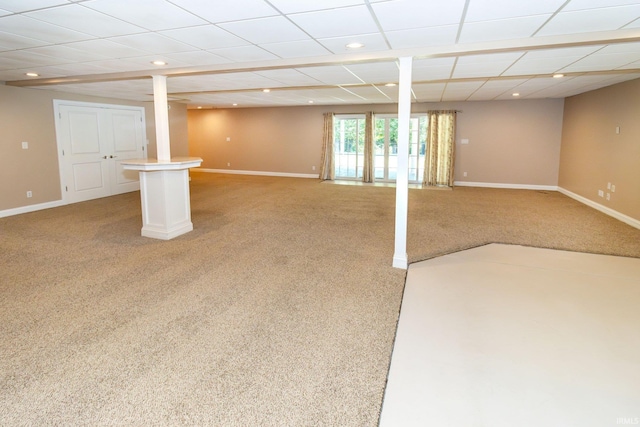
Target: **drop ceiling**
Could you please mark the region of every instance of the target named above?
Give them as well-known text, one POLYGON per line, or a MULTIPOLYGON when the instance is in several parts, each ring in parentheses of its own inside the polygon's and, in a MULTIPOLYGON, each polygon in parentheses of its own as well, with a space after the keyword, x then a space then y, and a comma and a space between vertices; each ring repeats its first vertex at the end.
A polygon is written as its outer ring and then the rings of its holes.
POLYGON ((398 57, 413 57, 412 90, 413 102, 433 102, 513 99, 516 92, 519 99, 565 97, 640 77, 640 1, 631 0, 288 0, 0 0, 0 80, 8 85, 138 101, 153 101, 151 75, 168 75, 168 100, 188 104, 189 108, 216 108, 262 106, 397 103, 398 57), (345 47, 355 42, 365 45, 357 50, 345 47), (167 62, 162 66, 151 65, 156 59, 167 62), (38 73, 37 77, 27 77, 25 73, 38 73), (561 72, 562 78, 551 77, 561 72))

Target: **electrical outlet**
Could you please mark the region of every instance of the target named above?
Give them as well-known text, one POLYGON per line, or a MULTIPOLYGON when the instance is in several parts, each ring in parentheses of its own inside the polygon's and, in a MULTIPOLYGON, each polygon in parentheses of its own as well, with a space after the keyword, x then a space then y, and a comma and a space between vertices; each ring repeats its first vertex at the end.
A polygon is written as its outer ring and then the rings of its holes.
POLYGON ((312 166, 312 171, 315 171, 316 170, 316 166, 314 166, 316 165, 312 166))
POLYGON ((231 165, 231 164, 229 161, 227 164, 227 167, 230 167, 231 165))
POLYGON ((598 196, 600 197, 604 197, 604 191, 602 190, 598 190, 598 196))
POLYGON ((616 188, 614 184, 612 184, 611 187, 611 192, 613 193, 615 192, 615 188, 616 188))
POLYGON ((27 149, 29 148, 28 146, 28 142, 26 141, 24 141, 21 143, 22 149, 27 149))
POLYGON ((467 172, 463 172, 463 177, 467 177, 467 172))
POLYGON ((607 189, 610 190, 611 189, 611 185, 610 181, 607 185, 607 189))
POLYGON ((610 193, 606 193, 606 200, 609 201, 610 199, 610 193))
POLYGON ((32 191, 27 191, 26 193, 26 197, 29 198, 33 197, 32 196, 32 191))

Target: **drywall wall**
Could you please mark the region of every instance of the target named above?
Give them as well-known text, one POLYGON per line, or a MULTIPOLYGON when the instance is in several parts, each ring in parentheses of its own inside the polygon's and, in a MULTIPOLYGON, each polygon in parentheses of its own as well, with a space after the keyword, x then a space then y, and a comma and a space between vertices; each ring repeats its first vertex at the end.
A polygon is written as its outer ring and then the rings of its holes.
MULTIPOLYGON (((462 111, 458 115, 455 180, 476 183, 552 186, 557 186, 563 107, 563 99, 542 99, 478 102, 434 103, 413 104, 412 113, 419 113, 434 109, 456 109, 462 111), (460 139, 467 139, 470 143, 462 145, 460 139)), ((331 111, 338 114, 373 112, 380 113, 397 113, 397 106, 388 104, 382 105, 321 106, 189 110, 189 155, 203 157, 202 168, 301 174, 317 174, 321 155, 323 113, 331 111)))
POLYGON ((565 104, 560 163, 559 186, 586 199, 640 221, 640 78, 567 98, 565 104), (609 183, 615 186, 615 191, 607 188, 609 183), (603 191, 603 198, 598 195, 598 190, 603 191), (610 200, 605 199, 608 192, 610 200))
MULTIPOLYGON (((12 87, 0 84, 0 162, 0 211, 47 203, 61 200, 59 169, 53 106, 53 99, 59 99, 110 104, 144 106, 146 113, 147 136, 150 158, 155 155, 155 123, 152 103, 139 103, 114 99, 90 97, 53 91, 12 87), (27 150, 22 149, 22 141, 30 143, 27 150), (26 198, 26 191, 32 191, 33 198, 26 198)), ((176 156, 188 155, 187 122, 186 105, 173 103, 170 112, 171 153, 176 156)))

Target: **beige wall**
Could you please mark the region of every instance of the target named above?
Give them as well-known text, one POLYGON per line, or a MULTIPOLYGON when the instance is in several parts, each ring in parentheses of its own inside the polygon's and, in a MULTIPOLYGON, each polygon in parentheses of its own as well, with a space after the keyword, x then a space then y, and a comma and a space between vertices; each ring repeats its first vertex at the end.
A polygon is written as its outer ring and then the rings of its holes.
MULTIPOLYGON (((425 112, 430 109, 455 109, 463 111, 458 116, 458 125, 455 179, 459 181, 527 185, 556 186, 557 182, 562 124, 563 100, 522 100, 428 104, 413 104, 412 113, 425 112), (469 145, 460 145, 461 138, 469 139, 469 145)), ((310 174, 317 174, 320 162, 323 120, 322 113, 329 111, 340 113, 363 113, 370 110, 379 113, 398 113, 395 105, 354 105, 348 106, 319 106, 198 110, 189 110, 189 155, 203 157, 202 168, 310 174)))
POLYGON ((559 186, 574 193, 635 219, 640 220, 640 78, 565 99, 565 105, 560 162, 559 186), (611 200, 598 196, 598 189, 610 194, 611 200), (615 194, 607 189, 608 183, 615 185, 615 194), (616 135, 616 129, 619 125, 620 133, 616 135))
MULTIPOLYGON (((53 107, 53 99, 59 99, 110 104, 144 106, 146 111, 147 137, 149 141, 150 154, 155 154, 155 134, 152 103, 138 103, 121 100, 89 97, 45 90, 18 88, 0 84, 0 211, 61 200, 59 169, 53 107), (24 150, 20 147, 23 140, 29 142, 29 149, 24 150), (34 197, 27 199, 25 193, 30 190, 34 197)), ((188 154, 187 123, 186 105, 173 104, 170 113, 170 124, 172 155, 183 156, 188 154)))

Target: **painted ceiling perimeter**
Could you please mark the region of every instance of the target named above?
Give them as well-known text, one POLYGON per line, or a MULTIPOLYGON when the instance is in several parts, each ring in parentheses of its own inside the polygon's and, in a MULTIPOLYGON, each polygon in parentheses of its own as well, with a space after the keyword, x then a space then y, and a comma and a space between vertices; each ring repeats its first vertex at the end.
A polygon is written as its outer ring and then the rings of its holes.
POLYGON ((565 97, 640 77, 640 0, 177 0, 0 0, 0 82, 11 85, 139 101, 153 101, 151 75, 166 74, 169 100, 188 104, 191 109, 199 106, 220 108, 256 106, 397 103, 398 57, 413 57, 412 94, 415 102, 512 99, 515 92, 520 99, 565 97), (352 43, 362 44, 360 48, 346 47, 352 43), (166 65, 153 65, 152 61, 164 61, 166 65))

